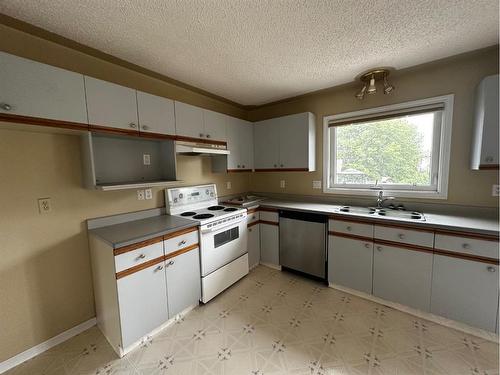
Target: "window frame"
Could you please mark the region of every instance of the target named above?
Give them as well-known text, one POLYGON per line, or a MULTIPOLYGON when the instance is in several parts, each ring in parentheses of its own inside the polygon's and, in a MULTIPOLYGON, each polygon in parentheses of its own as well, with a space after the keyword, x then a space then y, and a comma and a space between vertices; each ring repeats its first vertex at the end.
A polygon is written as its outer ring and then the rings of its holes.
POLYGON ((454 94, 445 95, 378 107, 326 116, 323 117, 323 192, 327 194, 353 195, 376 196, 381 189, 388 194, 406 198, 447 199, 448 191, 449 168, 450 158, 454 94), (390 185, 350 185, 346 186, 338 185, 330 185, 330 176, 335 173, 335 162, 331 165, 330 155, 335 151, 335 131, 331 130, 334 135, 330 136, 329 122, 334 121, 347 120, 351 118, 367 117, 367 121, 372 116, 380 115, 385 112, 400 112, 403 116, 405 111, 409 111, 414 108, 429 105, 440 105, 444 105, 442 112, 439 138, 433 134, 433 149, 432 154, 434 160, 436 141, 439 139, 439 152, 436 152, 440 159, 431 161, 437 164, 437 182, 435 186, 418 186, 412 187, 407 185, 403 188, 398 189, 396 184, 390 185))

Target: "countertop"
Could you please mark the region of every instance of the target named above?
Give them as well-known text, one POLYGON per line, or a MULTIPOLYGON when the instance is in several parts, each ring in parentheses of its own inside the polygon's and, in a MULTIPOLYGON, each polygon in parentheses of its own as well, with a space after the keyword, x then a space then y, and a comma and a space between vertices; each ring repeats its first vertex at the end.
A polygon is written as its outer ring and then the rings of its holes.
POLYGON ((89 233, 103 240, 114 248, 117 248, 125 246, 184 229, 197 226, 198 222, 194 220, 168 215, 161 215, 143 219, 135 220, 123 223, 106 226, 90 230, 89 233))
POLYGON ((497 219, 466 216, 452 215, 429 213, 424 213, 426 221, 418 221, 400 220, 389 218, 374 217, 349 213, 338 212, 341 205, 318 203, 314 203, 269 199, 259 202, 256 206, 280 209, 286 209, 298 211, 328 214, 335 214, 341 216, 367 218, 376 222, 385 222, 410 224, 419 227, 479 233, 481 234, 498 236, 499 232, 499 223, 497 219))

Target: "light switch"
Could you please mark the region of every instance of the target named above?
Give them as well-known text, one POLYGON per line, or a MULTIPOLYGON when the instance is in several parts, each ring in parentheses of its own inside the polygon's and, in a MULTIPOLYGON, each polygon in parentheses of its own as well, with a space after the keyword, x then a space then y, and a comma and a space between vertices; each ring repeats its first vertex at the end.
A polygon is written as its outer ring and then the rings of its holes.
POLYGON ((500 185, 493 185, 492 188, 492 196, 497 197, 499 196, 500 192, 500 185))
POLYGON ((148 200, 152 199, 153 195, 152 197, 152 189, 150 188, 144 190, 145 194, 145 199, 148 200))
POLYGON ((280 180, 280 188, 285 188, 286 184, 285 185, 285 180, 280 180))
POLYGON ((143 154, 143 164, 146 165, 150 165, 151 163, 151 156, 148 154, 143 154))
POLYGON ((227 181, 226 183, 226 187, 228 190, 232 188, 232 185, 231 181, 227 181))

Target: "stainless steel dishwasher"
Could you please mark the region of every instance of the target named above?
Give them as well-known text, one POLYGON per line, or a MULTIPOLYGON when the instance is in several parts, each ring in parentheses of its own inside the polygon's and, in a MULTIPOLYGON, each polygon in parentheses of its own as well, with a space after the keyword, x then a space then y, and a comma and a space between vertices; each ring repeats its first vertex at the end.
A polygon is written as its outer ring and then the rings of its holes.
POLYGON ((280 211, 279 224, 279 233, 280 265, 289 269, 302 272, 325 280, 326 276, 327 248, 326 237, 328 217, 324 215, 307 213, 292 211, 280 211))

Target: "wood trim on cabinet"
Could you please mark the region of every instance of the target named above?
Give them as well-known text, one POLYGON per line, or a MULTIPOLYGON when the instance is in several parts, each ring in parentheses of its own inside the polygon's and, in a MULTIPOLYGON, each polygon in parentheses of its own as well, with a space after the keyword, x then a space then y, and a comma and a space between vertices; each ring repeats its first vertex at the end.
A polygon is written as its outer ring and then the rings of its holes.
POLYGON ((199 247, 199 243, 194 243, 196 244, 193 244, 184 248, 177 250, 168 254, 164 256, 164 260, 167 260, 175 257, 182 254, 198 248, 199 247))
POLYGON ((139 242, 129 245, 117 248, 114 249, 113 252, 115 256, 132 251, 137 249, 157 243, 163 241, 163 236, 159 236, 154 238, 153 238, 139 242))
POLYGON ((34 117, 1 113, 0 114, 0 121, 13 123, 17 123, 31 125, 41 126, 55 128, 67 129, 85 131, 89 131, 89 125, 87 124, 65 121, 49 119, 34 117))
POLYGON ((449 230, 436 229, 435 232, 436 235, 441 234, 439 235, 444 235, 460 237, 465 237, 475 239, 485 240, 489 241, 498 242, 500 239, 498 235, 490 235, 478 233, 466 232, 457 231, 449 230))
POLYGON ((260 223, 260 221, 258 220, 255 221, 247 224, 247 228, 249 228, 260 223))
POLYGON ((499 166, 499 164, 480 164, 479 166, 479 170, 496 170, 500 169, 499 166))
POLYGON ((253 169, 227 169, 227 172, 230 173, 249 172, 253 171, 251 170, 253 169))
POLYGON ((306 172, 310 170, 307 168, 262 168, 260 169, 255 169, 255 172, 298 172, 300 171, 301 172, 305 171, 306 172))
POLYGON ((144 138, 156 139, 175 140, 176 138, 176 136, 175 135, 163 134, 159 133, 149 132, 140 131, 139 133, 139 137, 144 138))
POLYGON ((259 208, 257 207, 255 208, 247 209, 247 214, 250 214, 255 213, 259 211, 259 208))
POLYGON ((192 142, 210 144, 222 145, 227 146, 227 142, 225 141, 212 140, 212 139, 197 138, 184 136, 176 135, 175 140, 181 141, 192 142))
POLYGON ((421 246, 416 245, 397 242, 384 240, 376 239, 376 238, 372 241, 376 244, 380 245, 384 245, 394 247, 401 248, 414 251, 417 251, 434 254, 434 249, 432 248, 421 246))
POLYGON ((125 135, 129 136, 138 137, 139 135, 139 130, 125 129, 116 128, 102 125, 98 125, 90 124, 89 129, 91 132, 102 133, 121 135, 125 135))
POLYGON ((165 240, 172 238, 189 233, 193 232, 198 231, 198 227, 196 226, 192 227, 187 228, 164 235, 163 238, 165 240))
POLYGON ((498 259, 481 256, 463 253, 446 250, 438 249, 434 249, 434 254, 440 255, 457 258, 472 261, 476 261, 490 264, 499 265, 500 265, 500 261, 498 259))
POLYGON ((423 228, 418 226, 414 226, 410 224, 402 223, 393 224, 391 223, 382 223, 376 222, 375 225, 385 227, 391 227, 396 228, 407 229, 417 231, 430 233, 434 233, 434 229, 428 228, 423 228))
POLYGON ((364 218, 358 218, 348 217, 332 214, 334 215, 329 215, 329 219, 335 220, 348 222, 353 223, 358 223, 374 225, 376 222, 372 220, 364 218))
POLYGON ((373 242, 374 240, 373 238, 356 235, 343 233, 341 232, 334 231, 330 231, 327 233, 331 236, 336 236, 343 237, 351 239, 366 241, 373 242))
POLYGON ((264 220, 259 220, 259 223, 264 224, 270 225, 279 226, 279 223, 277 222, 268 221, 264 220))
POLYGON ((116 273, 116 278, 117 280, 142 270, 150 267, 156 264, 160 263, 164 261, 164 256, 162 256, 145 262, 140 264, 116 273))

